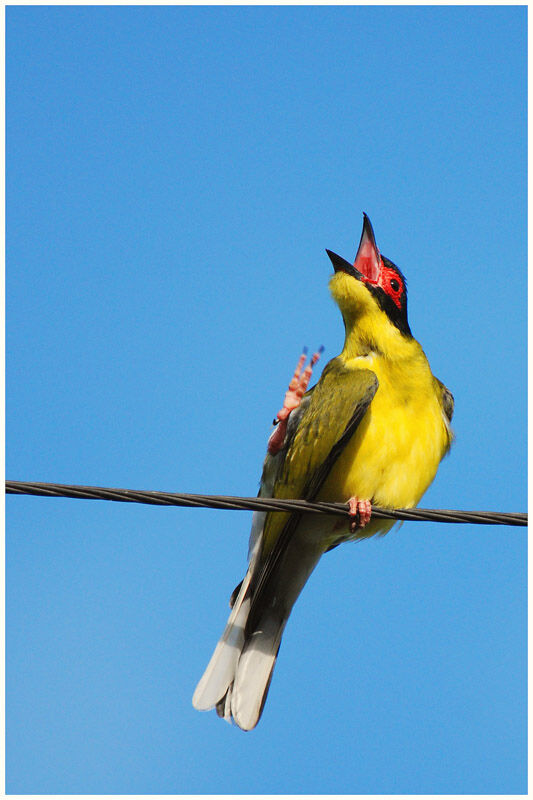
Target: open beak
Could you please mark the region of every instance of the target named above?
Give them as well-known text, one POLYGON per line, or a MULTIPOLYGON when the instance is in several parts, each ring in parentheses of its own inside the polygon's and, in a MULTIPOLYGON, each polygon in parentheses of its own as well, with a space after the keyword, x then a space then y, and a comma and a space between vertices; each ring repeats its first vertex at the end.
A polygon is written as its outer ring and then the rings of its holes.
POLYGON ((342 271, 360 281, 363 277, 362 273, 346 260, 340 256, 327 249, 325 249, 333 265, 335 273, 336 272, 342 271))
POLYGON ((363 229, 355 261, 353 265, 341 257, 329 250, 326 251, 333 265, 335 272, 342 271, 359 280, 367 281, 373 284, 377 284, 379 280, 381 257, 375 241, 375 237, 371 223, 367 215, 364 213, 363 229))

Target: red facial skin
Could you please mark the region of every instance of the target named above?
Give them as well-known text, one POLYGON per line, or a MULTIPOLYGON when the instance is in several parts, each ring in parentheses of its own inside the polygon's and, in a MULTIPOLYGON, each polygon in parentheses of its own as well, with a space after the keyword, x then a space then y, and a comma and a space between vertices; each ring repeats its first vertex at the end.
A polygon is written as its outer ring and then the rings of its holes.
POLYGON ((371 280, 364 274, 362 280, 381 287, 386 294, 389 295, 397 307, 401 310, 402 304, 402 297, 405 291, 403 282, 397 271, 385 265, 380 257, 380 267, 379 276, 377 282, 371 280), (398 288, 392 288, 394 287, 398 284, 398 288), (392 280, 393 285, 390 284, 392 280))

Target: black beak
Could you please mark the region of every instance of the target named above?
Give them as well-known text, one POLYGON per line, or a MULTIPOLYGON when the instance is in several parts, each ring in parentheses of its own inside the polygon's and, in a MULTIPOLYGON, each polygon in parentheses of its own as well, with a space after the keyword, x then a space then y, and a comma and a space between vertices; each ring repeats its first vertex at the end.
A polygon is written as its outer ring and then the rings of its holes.
POLYGON ((328 255, 332 262, 335 272, 342 271, 358 280, 364 280, 376 285, 379 279, 381 258, 377 247, 373 230, 368 216, 364 213, 363 229, 355 261, 353 265, 331 251, 327 250, 328 255))
POLYGON ((362 273, 346 260, 340 256, 327 249, 325 249, 332 263, 335 272, 342 271, 351 276, 359 280, 362 278, 362 273))

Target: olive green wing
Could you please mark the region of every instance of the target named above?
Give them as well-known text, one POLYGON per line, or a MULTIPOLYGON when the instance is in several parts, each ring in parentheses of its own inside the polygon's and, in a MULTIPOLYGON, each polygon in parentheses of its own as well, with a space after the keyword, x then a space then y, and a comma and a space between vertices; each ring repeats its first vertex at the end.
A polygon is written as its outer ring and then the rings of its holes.
MULTIPOLYGON (((313 501, 334 464, 362 420, 378 387, 378 377, 369 370, 348 370, 337 357, 327 365, 317 385, 304 398, 305 404, 297 425, 287 445, 283 459, 277 470, 277 476, 271 496, 283 498, 301 498, 313 501)), ((268 600, 268 589, 271 577, 275 574, 302 516, 301 512, 284 513, 276 512, 267 515, 263 529, 261 555, 259 568, 253 577, 252 603, 246 626, 247 631, 252 632, 263 610, 265 594, 268 600)))
POLYGON ((438 379, 436 379, 438 384, 441 391, 440 396, 440 402, 443 410, 449 422, 451 423, 454 411, 454 399, 453 395, 449 389, 438 379))
MULTIPOLYGON (((283 461, 278 467, 272 491, 272 497, 314 499, 337 459, 356 429, 367 410, 378 386, 378 379, 372 371, 365 369, 348 369, 339 358, 335 358, 327 364, 318 383, 304 398, 303 408, 284 453, 283 461)), ((267 517, 263 531, 262 551, 264 556, 270 552, 287 524, 295 514, 270 513, 267 517)))
POLYGON ((443 414, 444 420, 448 434, 448 441, 447 452, 448 452, 454 439, 454 435, 451 427, 451 423, 454 411, 454 398, 451 392, 439 379, 434 376, 439 401, 443 414))

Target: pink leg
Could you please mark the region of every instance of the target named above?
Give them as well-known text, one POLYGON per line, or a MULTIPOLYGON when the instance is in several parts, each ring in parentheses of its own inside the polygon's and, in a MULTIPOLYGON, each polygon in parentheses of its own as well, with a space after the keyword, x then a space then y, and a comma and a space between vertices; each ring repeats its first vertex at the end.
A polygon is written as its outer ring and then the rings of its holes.
POLYGON ((370 500, 361 500, 356 497, 351 497, 348 502, 350 516, 353 517, 350 526, 351 533, 353 533, 358 529, 364 528, 370 520, 372 507, 370 500))
POLYGON ((276 428, 269 438, 268 447, 268 453, 274 455, 282 448, 285 438, 288 418, 291 412, 300 405, 301 400, 307 389, 312 374, 313 368, 319 359, 324 348, 321 346, 314 354, 302 373, 302 369, 307 359, 307 348, 305 348, 299 360, 285 396, 283 406, 277 414, 277 418, 276 428))

